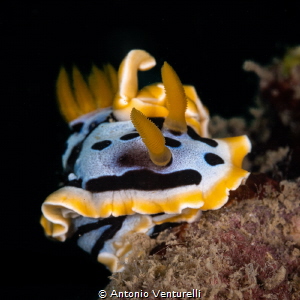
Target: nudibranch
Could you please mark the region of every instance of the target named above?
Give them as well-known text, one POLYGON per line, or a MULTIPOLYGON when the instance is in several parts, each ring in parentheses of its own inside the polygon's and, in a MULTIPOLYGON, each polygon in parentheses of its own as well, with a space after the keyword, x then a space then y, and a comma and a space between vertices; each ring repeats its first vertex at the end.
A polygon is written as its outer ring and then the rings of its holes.
POLYGON ((202 210, 218 209, 227 203, 229 191, 237 189, 250 174, 242 168, 242 161, 251 148, 250 140, 245 136, 216 139, 209 138, 207 127, 209 117, 208 110, 204 107, 193 86, 183 85, 172 67, 165 62, 162 68, 162 83, 151 84, 139 90, 137 73, 152 68, 155 64, 155 59, 144 50, 131 50, 123 60, 117 73, 111 65, 107 65, 101 70, 93 65, 90 76, 86 80, 75 66, 71 77, 62 67, 57 82, 57 93, 60 110, 73 132, 67 142, 67 147, 62 159, 66 178, 65 186, 52 193, 43 203, 41 223, 47 236, 63 241, 72 236, 76 238, 79 246, 92 255, 113 273, 123 269, 131 249, 128 239, 128 234, 139 233, 152 234, 159 225, 170 222, 193 222, 199 218, 202 210))

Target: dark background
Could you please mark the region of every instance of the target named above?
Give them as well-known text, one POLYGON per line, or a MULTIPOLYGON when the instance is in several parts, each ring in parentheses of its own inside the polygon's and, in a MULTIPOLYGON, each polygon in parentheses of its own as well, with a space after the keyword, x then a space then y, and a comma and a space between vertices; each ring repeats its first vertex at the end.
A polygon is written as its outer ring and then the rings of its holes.
POLYGON ((253 102, 257 86, 256 76, 242 71, 242 64, 248 58, 267 65, 274 56, 281 56, 287 47, 299 44, 299 7, 289 4, 255 4, 251 1, 235 2, 226 1, 209 4, 198 1, 185 1, 175 6, 174 1, 163 2, 147 1, 47 2, 31 4, 11 0, 0 12, 1 47, 1 79, 2 153, 1 242, 1 277, 1 292, 9 299, 97 299, 97 292, 108 283, 108 271, 71 243, 53 242, 45 238, 39 222, 41 205, 46 196, 57 189, 61 170, 60 160, 65 140, 68 136, 68 128, 60 116, 55 101, 55 82, 60 65, 76 63, 83 72, 88 72, 92 62, 100 65, 108 61, 116 67, 129 50, 136 48, 145 49, 157 59, 158 67, 141 76, 142 85, 160 80, 160 67, 165 59, 176 69, 183 83, 195 85, 202 100, 212 113, 226 117, 237 116, 248 116, 247 109, 253 102))

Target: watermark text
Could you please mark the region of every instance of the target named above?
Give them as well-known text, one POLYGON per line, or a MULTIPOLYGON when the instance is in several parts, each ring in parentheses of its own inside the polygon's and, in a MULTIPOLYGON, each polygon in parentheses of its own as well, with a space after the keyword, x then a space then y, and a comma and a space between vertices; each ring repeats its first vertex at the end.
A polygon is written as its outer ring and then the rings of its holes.
POLYGON ((102 299, 111 298, 116 298, 115 299, 119 298, 123 298, 125 297, 129 299, 132 298, 148 298, 153 296, 156 298, 190 298, 197 299, 201 298, 201 290, 199 289, 191 289, 193 290, 187 292, 175 291, 166 291, 158 290, 144 291, 142 290, 134 292, 129 291, 125 291, 119 292, 115 290, 113 290, 109 293, 105 290, 101 290, 98 292, 98 296, 102 299))

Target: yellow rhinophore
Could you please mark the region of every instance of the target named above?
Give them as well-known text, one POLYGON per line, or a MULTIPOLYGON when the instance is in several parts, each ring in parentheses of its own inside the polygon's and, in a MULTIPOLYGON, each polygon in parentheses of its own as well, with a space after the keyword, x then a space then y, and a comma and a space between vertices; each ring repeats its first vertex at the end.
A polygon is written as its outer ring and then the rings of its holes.
POLYGON ((167 128, 171 130, 176 131, 183 133, 187 132, 187 126, 185 118, 185 112, 187 108, 187 101, 184 89, 182 85, 178 76, 171 66, 166 62, 165 62, 162 68, 162 78, 166 93, 167 97, 167 105, 169 113, 165 120, 164 125, 167 128))
POLYGON ((131 119, 133 124, 140 135, 149 152, 150 157, 153 163, 159 166, 163 166, 167 165, 170 161, 172 156, 171 152, 165 145, 165 139, 163 135, 157 126, 143 115, 141 112, 133 108, 131 114, 131 119))

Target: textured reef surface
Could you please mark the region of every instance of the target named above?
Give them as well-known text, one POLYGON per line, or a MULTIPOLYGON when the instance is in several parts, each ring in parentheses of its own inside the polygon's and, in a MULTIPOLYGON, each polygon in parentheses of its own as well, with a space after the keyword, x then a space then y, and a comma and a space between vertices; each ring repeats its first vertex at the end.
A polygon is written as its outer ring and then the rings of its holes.
POLYGON ((130 237, 133 245, 133 250, 122 273, 114 273, 111 277, 111 282, 106 289, 109 294, 112 290, 123 291, 149 291, 149 299, 164 299, 154 297, 150 290, 173 291, 190 291, 194 289, 201 290, 201 297, 210 300, 229 299, 300 299, 300 143, 300 46, 289 50, 282 59, 275 59, 270 66, 263 67, 251 61, 245 62, 244 70, 255 72, 259 78, 259 89, 256 106, 250 110, 253 120, 248 125, 244 119, 236 118, 226 120, 218 116, 212 118, 209 126, 212 137, 216 138, 248 134, 254 149, 246 159, 244 167, 252 173, 244 184, 230 194, 230 201, 222 209, 203 212, 200 221, 171 228, 162 232, 154 239, 142 234, 136 234, 130 237))
POLYGON ((200 221, 184 225, 162 232, 155 241, 145 236, 136 236, 133 240, 136 249, 130 262, 122 273, 115 273, 107 290, 145 291, 158 290, 176 291, 200 289, 205 299, 299 299, 300 295, 300 227, 299 182, 285 182, 280 185, 282 192, 275 191, 270 185, 266 186, 265 197, 261 199, 250 199, 241 201, 219 210, 205 212, 200 221))

